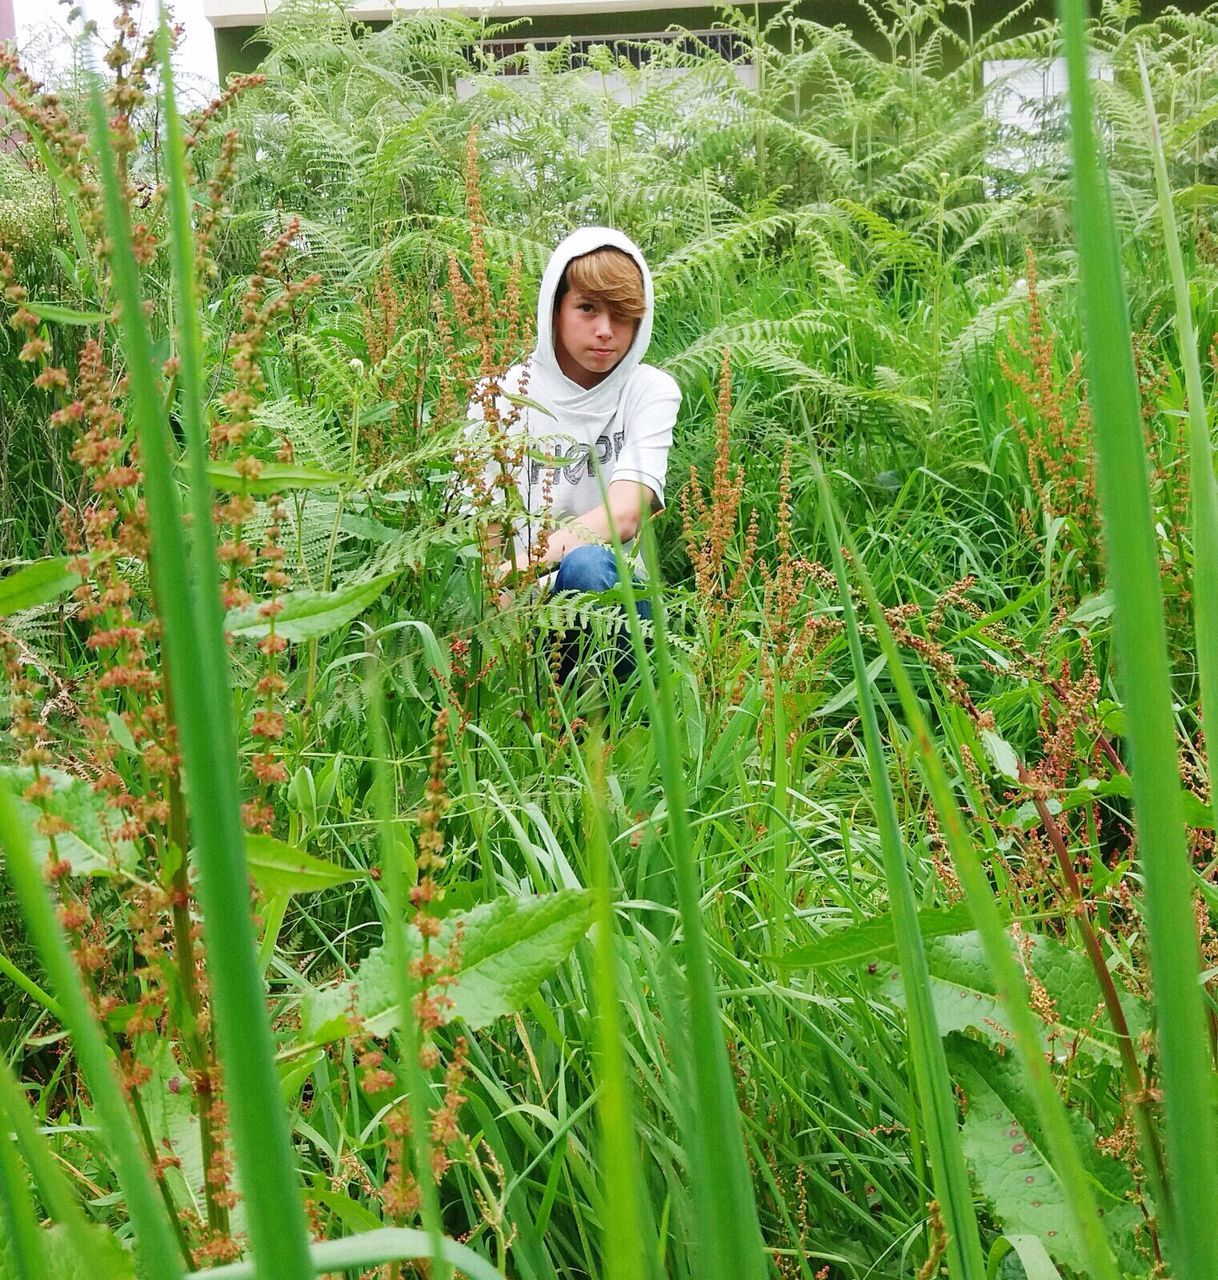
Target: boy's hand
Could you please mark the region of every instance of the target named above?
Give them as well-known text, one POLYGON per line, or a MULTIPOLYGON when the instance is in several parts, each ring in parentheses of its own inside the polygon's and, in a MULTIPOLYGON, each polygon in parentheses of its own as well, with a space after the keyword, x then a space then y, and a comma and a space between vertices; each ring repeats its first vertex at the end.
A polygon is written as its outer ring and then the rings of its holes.
POLYGON ((499 565, 494 578, 501 588, 496 596, 496 604, 502 610, 509 608, 513 602, 514 597, 512 592, 502 585, 508 581, 510 575, 516 568, 515 562, 511 560, 506 560, 499 565))

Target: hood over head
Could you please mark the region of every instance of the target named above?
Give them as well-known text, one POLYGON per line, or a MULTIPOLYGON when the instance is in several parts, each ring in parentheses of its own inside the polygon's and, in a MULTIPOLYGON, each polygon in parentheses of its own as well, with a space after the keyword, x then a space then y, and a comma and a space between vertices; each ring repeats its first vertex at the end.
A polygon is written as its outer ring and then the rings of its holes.
POLYGON ((650 272, 639 249, 629 237, 611 228, 593 226, 580 228, 565 238, 555 249, 543 273, 538 296, 537 343, 531 362, 530 395, 563 418, 579 419, 587 426, 607 423, 616 410, 627 382, 641 363, 650 341, 653 321, 653 286, 650 272), (611 247, 627 253, 636 264, 642 277, 645 307, 630 348, 616 367, 596 387, 585 389, 567 377, 559 367, 554 348, 554 302, 563 273, 572 260, 604 247, 611 247))

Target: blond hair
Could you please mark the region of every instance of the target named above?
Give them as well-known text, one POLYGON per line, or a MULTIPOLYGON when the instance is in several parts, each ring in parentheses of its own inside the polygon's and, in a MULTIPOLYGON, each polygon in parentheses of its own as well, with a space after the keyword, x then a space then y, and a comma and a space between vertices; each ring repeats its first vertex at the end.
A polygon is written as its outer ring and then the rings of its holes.
POLYGON ((602 301, 615 313, 626 319, 640 321, 646 313, 645 295, 642 275, 637 264, 629 254, 615 247, 605 246, 573 259, 568 263, 556 293, 555 304, 556 309, 569 289, 602 301))

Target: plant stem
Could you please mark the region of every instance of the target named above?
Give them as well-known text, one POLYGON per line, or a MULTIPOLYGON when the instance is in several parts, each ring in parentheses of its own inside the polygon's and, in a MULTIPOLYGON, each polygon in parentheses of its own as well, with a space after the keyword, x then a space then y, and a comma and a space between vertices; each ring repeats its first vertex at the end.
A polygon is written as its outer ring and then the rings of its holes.
MULTIPOLYGON (((1155 1126, 1148 1084, 1143 1075, 1124 1009, 1090 918, 1080 882, 1060 826, 1042 796, 1034 795, 1034 804, 1057 860, 1073 910, 1073 918, 1078 928, 1088 957, 1099 984, 1107 1013, 1117 1035, 1118 1047, 1126 1079, 1126 1099, 1133 1109, 1143 1147, 1146 1153, 1153 1197, 1158 1204, 1166 1199, 1166 1173, 1162 1149, 1155 1126)), ((1152 1248, 1158 1256, 1158 1234, 1151 1228, 1152 1248)), ((1030 781, 1021 765, 1020 780, 1029 786, 1030 781)))

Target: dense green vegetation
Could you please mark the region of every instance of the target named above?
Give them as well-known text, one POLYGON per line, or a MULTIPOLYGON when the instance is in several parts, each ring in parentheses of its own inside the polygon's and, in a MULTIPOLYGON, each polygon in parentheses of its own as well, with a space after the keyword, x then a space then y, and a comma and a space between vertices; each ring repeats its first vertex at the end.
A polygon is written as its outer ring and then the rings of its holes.
POLYGON ((657 45, 647 75, 601 48, 574 69, 566 49, 472 70, 480 24, 436 15, 354 30, 327 5, 288 4, 267 24, 268 60, 205 111, 180 119, 157 50, 126 19, 97 45, 108 78, 45 91, 0 58, 7 149, 0 151, 0 607, 5 739, 0 759, 0 1278, 243 1275, 550 1277, 1036 1280, 1123 1276, 1213 1280, 1218 911, 1212 780, 1199 707, 1215 673, 1212 423, 1218 250, 1218 12, 1138 21, 1133 5, 1109 5, 1089 33, 1112 73, 1091 82, 1112 184, 1112 225, 1079 80, 1072 151, 1062 103, 1025 135, 996 125, 984 65, 1059 52, 1060 29, 972 31, 970 6, 888 4, 875 17, 887 55, 785 12, 760 31, 746 12, 725 12, 758 72, 751 89, 717 56, 657 45), (644 248, 657 282, 654 361, 684 389, 666 510, 643 530, 655 622, 610 601, 518 598, 503 610, 482 553, 497 495, 469 492, 482 458, 464 423, 469 396, 529 349, 536 278, 558 238, 584 223, 617 225, 644 248), (577 670, 557 685, 556 640, 577 625, 590 636, 577 670), (626 636, 641 661, 622 685, 597 653, 626 636))

